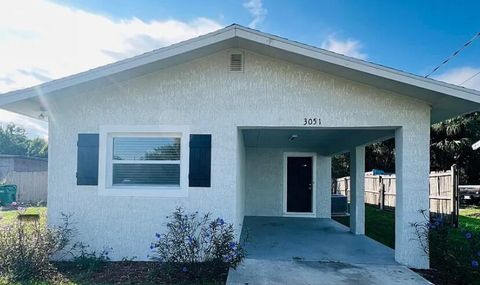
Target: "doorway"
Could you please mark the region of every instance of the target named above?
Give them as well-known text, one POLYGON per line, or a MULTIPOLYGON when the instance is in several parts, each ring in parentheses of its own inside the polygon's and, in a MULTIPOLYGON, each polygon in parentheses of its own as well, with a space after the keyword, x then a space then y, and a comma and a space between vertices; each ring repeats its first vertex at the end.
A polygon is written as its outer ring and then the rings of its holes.
POLYGON ((316 155, 313 153, 285 153, 284 158, 284 215, 303 216, 315 216, 316 211, 315 202, 316 193, 315 189, 316 167, 316 155))

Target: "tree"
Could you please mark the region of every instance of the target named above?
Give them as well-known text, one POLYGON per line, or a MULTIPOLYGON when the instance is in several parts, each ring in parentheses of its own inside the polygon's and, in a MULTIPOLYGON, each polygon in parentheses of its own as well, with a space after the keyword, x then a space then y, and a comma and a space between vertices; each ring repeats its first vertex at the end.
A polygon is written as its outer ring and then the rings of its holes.
POLYGON ((460 184, 480 184, 480 152, 472 149, 471 145, 480 139, 480 112, 474 113, 458 117, 433 125, 431 129, 431 145, 430 149, 431 157, 431 170, 444 170, 449 169, 452 164, 457 164, 460 174, 460 184))
MULTIPOLYGON (((431 171, 439 171, 448 170, 454 163, 458 166, 461 184, 480 184, 480 150, 474 151, 470 146, 480 139, 480 112, 477 112, 444 121, 431 126, 430 158, 431 156, 430 167, 431 171)), ((395 172, 395 143, 394 138, 383 142, 370 145, 366 147, 366 170, 379 169, 389 172, 395 172)), ((332 163, 333 167, 333 177, 340 177, 348 174, 348 157, 342 156, 334 156, 332 163)))
POLYGON ((46 157, 48 156, 48 146, 47 142, 43 139, 38 137, 28 141, 27 150, 27 156, 46 157))
POLYGON ((0 126, 0 154, 21 155, 39 157, 47 157, 48 153, 48 146, 47 142, 43 139, 37 138, 30 140, 26 135, 25 129, 14 124, 10 123, 5 127, 0 126))
POLYGON ((394 138, 378 143, 373 144, 366 147, 365 152, 365 165, 366 171, 369 171, 373 169, 380 169, 386 172, 393 173, 395 172, 395 142, 394 138))
POLYGON ((342 154, 336 155, 332 157, 332 177, 334 178, 338 178, 347 176, 351 175, 349 173, 350 158, 348 153, 344 154, 342 154))

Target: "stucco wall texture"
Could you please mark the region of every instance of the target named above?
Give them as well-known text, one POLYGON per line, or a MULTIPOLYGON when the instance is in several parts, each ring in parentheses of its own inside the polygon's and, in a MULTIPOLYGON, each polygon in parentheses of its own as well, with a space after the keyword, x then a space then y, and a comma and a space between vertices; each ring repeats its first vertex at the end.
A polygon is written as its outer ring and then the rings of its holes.
MULTIPOLYGON (((228 71, 230 50, 226 50, 209 56, 126 81, 116 82, 109 81, 100 88, 88 91, 69 90, 58 96, 45 98, 51 110, 49 117, 49 179, 48 216, 50 224, 60 223, 61 213, 72 213, 78 232, 77 239, 90 244, 92 249, 113 248, 112 259, 137 256, 138 260, 145 260, 150 252, 149 246, 155 233, 164 230, 166 216, 178 206, 182 206, 191 211, 209 212, 239 226, 244 208, 246 214, 256 212, 255 202, 249 198, 248 179, 243 181, 250 171, 248 161, 249 151, 243 152, 237 127, 248 126, 260 126, 303 127, 303 117, 318 117, 322 119, 322 127, 349 127, 394 126, 408 129, 402 135, 406 144, 405 152, 413 151, 422 162, 403 164, 403 175, 415 175, 407 183, 418 181, 428 176, 428 153, 423 144, 418 147, 414 140, 428 138, 430 110, 427 104, 404 96, 261 55, 245 50, 244 72, 234 73, 228 71), (208 188, 189 188, 188 198, 136 197, 98 196, 97 186, 76 186, 76 142, 78 133, 98 133, 100 125, 189 125, 191 133, 212 133, 212 186, 208 188), (245 163, 240 159, 245 155, 245 163)), ((409 192, 418 192, 417 196, 427 195, 427 205, 423 199, 414 205, 428 207, 428 185, 421 184, 420 188, 407 187, 409 192)), ((265 209, 265 214, 279 215, 277 202, 272 202, 269 195, 261 195, 272 208, 265 209)), ((404 216, 405 222, 419 220, 416 208, 404 216)), ((409 250, 407 244, 399 244, 399 250, 409 250)), ((417 256, 419 251, 414 249, 410 252, 417 256)), ((322 158, 326 164, 330 163, 328 158, 322 158)), ((324 167, 323 171, 326 176, 328 172, 324 167)), ((405 153, 404 158, 412 158, 405 153)))
MULTIPOLYGON (((317 150, 309 148, 258 148, 248 147, 246 149, 245 204, 245 216, 282 216, 284 212, 284 153, 288 152, 292 153, 299 152, 315 153, 317 150)), ((331 157, 320 156, 317 152, 316 157, 316 183, 315 187, 316 195, 316 218, 331 218, 330 204, 331 194, 331 157)))

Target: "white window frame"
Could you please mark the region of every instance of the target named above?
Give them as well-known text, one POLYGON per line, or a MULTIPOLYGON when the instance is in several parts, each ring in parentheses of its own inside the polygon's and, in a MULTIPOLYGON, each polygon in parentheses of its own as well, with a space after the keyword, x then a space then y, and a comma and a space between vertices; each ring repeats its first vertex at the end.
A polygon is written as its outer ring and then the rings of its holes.
MULTIPOLYGON (((123 125, 119 126, 115 125, 102 125, 99 131, 99 174, 98 185, 99 195, 108 196, 129 196, 152 197, 188 197, 188 178, 189 164, 188 157, 190 132, 188 126, 180 125, 175 126, 155 125, 133 125, 127 126, 123 125), (180 138, 180 185, 113 185, 113 137, 176 137, 180 138)), ((143 161, 140 163, 166 163, 170 164, 179 163, 176 161, 165 161, 157 162, 143 161)), ((124 163, 131 163, 132 161, 121 162, 124 163)), ((138 160, 133 162, 139 163, 138 160)))

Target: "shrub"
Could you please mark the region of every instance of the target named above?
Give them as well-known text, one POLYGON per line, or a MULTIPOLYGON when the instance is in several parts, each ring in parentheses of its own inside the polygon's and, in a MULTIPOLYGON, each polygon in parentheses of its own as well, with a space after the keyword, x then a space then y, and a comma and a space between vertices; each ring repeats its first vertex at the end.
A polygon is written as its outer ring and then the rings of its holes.
POLYGON ((151 259, 160 262, 164 273, 168 275, 175 275, 182 274, 190 279, 199 279, 218 274, 228 268, 236 268, 243 260, 245 256, 245 252, 243 248, 239 243, 235 241, 233 225, 225 223, 223 219, 219 218, 211 220, 209 213, 201 216, 197 212, 188 214, 181 208, 177 208, 171 216, 167 216, 168 221, 167 225, 167 230, 165 234, 155 234, 156 240, 150 247, 154 253, 151 259))
MULTIPOLYGON (((46 219, 43 214, 38 220, 26 221, 19 219, 11 223, 0 225, 0 277, 12 282, 14 281, 47 279, 53 275, 56 271, 54 266, 51 261, 52 256, 63 250, 68 243, 73 233, 70 227, 69 216, 63 214, 63 225, 58 227, 52 228, 47 227, 46 223, 46 219)), ((19 208, 19 215, 25 209, 19 208)))
MULTIPOLYGON (((81 242, 78 242, 74 244, 69 252, 73 256, 72 265, 76 268, 81 270, 85 270, 88 272, 94 272, 98 271, 104 267, 106 263, 110 260, 109 255, 109 251, 105 249, 100 252, 94 251, 89 251, 89 245, 81 242)), ((112 248, 109 249, 112 250, 112 248)))
POLYGON ((421 242, 422 248, 426 254, 430 256, 431 267, 439 273, 440 281, 444 284, 473 284, 479 277, 480 247, 480 233, 475 233, 467 231, 460 231, 445 222, 444 218, 436 217, 430 218, 428 211, 422 209, 421 213, 425 216, 425 222, 413 224, 417 235, 421 242))

